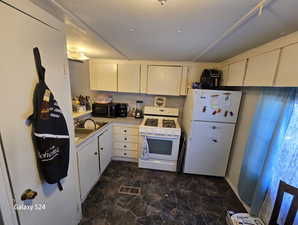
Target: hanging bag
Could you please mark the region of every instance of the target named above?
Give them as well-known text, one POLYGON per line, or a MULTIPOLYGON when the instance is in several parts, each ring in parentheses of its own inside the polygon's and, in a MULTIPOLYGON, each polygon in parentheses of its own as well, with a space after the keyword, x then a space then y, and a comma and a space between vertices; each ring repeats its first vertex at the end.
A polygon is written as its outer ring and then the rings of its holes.
POLYGON ((38 163, 43 177, 48 184, 57 184, 60 191, 64 190, 60 182, 60 181, 67 176, 69 161, 69 135, 66 121, 59 106, 52 93, 45 83, 45 69, 42 65, 40 55, 38 48, 34 48, 33 50, 39 81, 35 88, 33 100, 34 108, 33 114, 28 118, 32 125, 32 136, 37 154, 38 163))

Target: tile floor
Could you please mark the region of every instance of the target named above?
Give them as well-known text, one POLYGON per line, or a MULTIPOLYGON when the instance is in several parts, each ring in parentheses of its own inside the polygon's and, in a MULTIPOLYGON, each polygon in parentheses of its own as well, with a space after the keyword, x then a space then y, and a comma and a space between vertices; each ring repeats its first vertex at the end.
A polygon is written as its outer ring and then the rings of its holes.
POLYGON ((83 218, 80 225, 225 225, 225 211, 228 209, 245 212, 245 210, 226 182, 223 178, 189 175, 182 174, 178 175, 174 173, 143 169, 139 169, 135 163, 119 162, 113 161, 106 170, 98 183, 91 192, 83 205, 83 218), (132 196, 118 193, 120 185, 130 185, 143 188, 140 196, 132 196))

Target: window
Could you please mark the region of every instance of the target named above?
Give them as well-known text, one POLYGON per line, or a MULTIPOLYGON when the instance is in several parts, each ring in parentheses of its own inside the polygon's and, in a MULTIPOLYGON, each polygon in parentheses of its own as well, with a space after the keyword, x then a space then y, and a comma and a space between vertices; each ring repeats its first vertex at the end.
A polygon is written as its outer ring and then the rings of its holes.
MULTIPOLYGON (((289 184, 293 186, 298 187, 298 99, 296 95, 295 107, 291 118, 289 126, 287 129, 285 138, 283 141, 282 148, 279 153, 276 165, 273 170, 273 176, 272 181, 263 206, 261 210, 260 215, 263 220, 268 223, 270 218, 273 207, 278 189, 278 185, 280 180, 282 180, 289 184)), ((286 216, 292 199, 292 195, 285 195, 283 202, 279 219, 279 224, 285 224, 286 216)), ((298 224, 298 216, 296 216, 294 224, 298 224)))

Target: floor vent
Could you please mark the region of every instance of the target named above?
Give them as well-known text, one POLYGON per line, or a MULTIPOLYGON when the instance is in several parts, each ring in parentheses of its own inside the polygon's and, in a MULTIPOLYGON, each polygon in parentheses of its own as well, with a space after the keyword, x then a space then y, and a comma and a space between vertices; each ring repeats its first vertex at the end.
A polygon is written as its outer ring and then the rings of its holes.
POLYGON ((141 189, 140 187, 124 186, 120 186, 119 191, 120 194, 124 194, 138 196, 141 194, 141 189))

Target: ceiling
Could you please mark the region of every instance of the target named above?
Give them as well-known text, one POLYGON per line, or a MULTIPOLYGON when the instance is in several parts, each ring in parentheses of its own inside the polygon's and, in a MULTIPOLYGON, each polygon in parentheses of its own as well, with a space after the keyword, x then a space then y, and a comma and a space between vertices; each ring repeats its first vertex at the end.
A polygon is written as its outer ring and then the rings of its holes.
POLYGON ((117 58, 172 61, 191 61, 195 59, 199 61, 221 61, 254 47, 277 38, 281 36, 298 30, 298 0, 268 0, 269 4, 263 9, 263 14, 259 16, 255 15, 248 20, 213 48, 200 57, 198 57, 209 45, 220 37, 224 32, 257 4, 260 0, 168 0, 162 7, 157 0, 66 0, 32 0, 32 1, 67 23, 67 36, 68 48, 79 49, 91 57, 104 58, 117 58))

